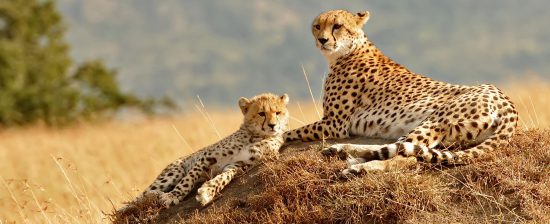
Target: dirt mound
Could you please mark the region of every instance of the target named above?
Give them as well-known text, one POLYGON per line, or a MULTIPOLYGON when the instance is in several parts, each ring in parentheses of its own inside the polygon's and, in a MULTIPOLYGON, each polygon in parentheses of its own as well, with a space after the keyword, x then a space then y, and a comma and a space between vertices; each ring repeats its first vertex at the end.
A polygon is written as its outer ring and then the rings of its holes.
MULTIPOLYGON (((285 148, 279 160, 267 162, 231 183, 213 203, 203 208, 194 200, 194 194, 178 205, 167 209, 161 209, 157 199, 152 197, 134 203, 125 210, 117 212, 112 216, 114 223, 326 223, 330 222, 345 223, 379 222, 384 223, 430 223, 441 222, 450 223, 525 222, 546 223, 550 221, 550 130, 522 132, 516 134, 511 144, 475 164, 453 167, 444 167, 421 163, 386 172, 374 172, 347 179, 341 177, 340 172, 345 166, 345 162, 321 156, 318 152, 323 146, 321 142, 291 144, 285 148)), ((382 144, 384 140, 370 139, 353 139, 350 141, 371 144, 382 144)))

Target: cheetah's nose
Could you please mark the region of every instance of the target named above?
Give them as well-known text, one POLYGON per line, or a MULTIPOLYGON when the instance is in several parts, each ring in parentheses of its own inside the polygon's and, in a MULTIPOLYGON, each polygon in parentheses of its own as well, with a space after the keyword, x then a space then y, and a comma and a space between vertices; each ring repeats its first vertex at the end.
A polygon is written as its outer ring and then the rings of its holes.
POLYGON ((327 38, 318 38, 318 40, 321 44, 325 44, 328 40, 327 38))
POLYGON ((272 129, 274 129, 275 125, 276 124, 268 124, 268 128, 269 127, 272 129))

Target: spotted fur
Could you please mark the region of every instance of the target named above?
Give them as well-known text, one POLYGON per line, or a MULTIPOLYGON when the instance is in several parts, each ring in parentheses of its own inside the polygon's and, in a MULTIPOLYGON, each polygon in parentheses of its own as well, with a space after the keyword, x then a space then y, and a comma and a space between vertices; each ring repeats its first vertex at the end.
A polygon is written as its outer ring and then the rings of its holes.
POLYGON ((234 133, 214 144, 186 157, 181 158, 167 166, 150 186, 146 190, 144 194, 152 193, 159 194, 161 199, 165 206, 177 204, 200 182, 207 181, 198 189, 196 198, 202 205, 206 205, 237 175, 256 165, 268 156, 276 156, 283 142, 282 134, 288 130, 288 121, 289 115, 286 107, 289 99, 287 95, 278 96, 271 94, 261 94, 251 99, 241 98, 238 103, 244 116, 244 121, 240 128, 234 133))
POLYGON ((384 145, 370 145, 336 144, 324 150, 323 154, 338 154, 344 159, 348 159, 349 167, 345 173, 384 168, 386 164, 382 161, 398 156, 415 157, 419 160, 434 163, 465 163, 505 144, 515 131, 518 119, 518 115, 510 99, 493 85, 463 86, 437 81, 412 72, 383 54, 365 35, 362 28, 370 16, 369 11, 355 14, 342 10, 333 10, 321 14, 313 20, 312 31, 317 46, 328 61, 330 72, 325 80, 323 105, 324 113, 322 120, 288 132, 284 136, 287 141, 298 140, 309 141, 334 138, 346 138, 353 135, 398 139, 396 143, 384 145))

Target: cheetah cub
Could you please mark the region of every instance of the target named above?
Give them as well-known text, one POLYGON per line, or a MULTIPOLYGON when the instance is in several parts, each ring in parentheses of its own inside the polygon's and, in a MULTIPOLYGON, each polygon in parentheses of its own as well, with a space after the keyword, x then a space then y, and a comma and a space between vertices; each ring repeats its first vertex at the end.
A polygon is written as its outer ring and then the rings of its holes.
POLYGON ((167 166, 143 194, 153 193, 160 195, 160 199, 166 207, 177 204, 190 193, 196 184, 205 181, 197 192, 196 200, 204 206, 210 202, 235 176, 260 163, 262 159, 272 155, 276 156, 284 141, 282 135, 288 128, 288 122, 289 114, 286 107, 290 98, 285 94, 281 96, 265 93, 249 99, 242 97, 238 102, 244 117, 243 123, 237 131, 214 144, 200 150, 188 156, 179 159, 167 166))

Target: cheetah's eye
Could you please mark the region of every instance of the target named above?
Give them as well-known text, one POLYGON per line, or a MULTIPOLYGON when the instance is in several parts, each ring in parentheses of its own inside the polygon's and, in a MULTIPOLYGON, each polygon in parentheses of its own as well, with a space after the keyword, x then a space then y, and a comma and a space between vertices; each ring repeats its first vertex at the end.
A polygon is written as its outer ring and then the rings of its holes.
POLYGON ((259 112, 258 115, 264 117, 265 116, 265 112, 259 112))
POLYGON ((321 26, 319 25, 315 25, 315 28, 318 30, 320 30, 321 26))
POLYGON ((278 111, 277 110, 276 115, 280 115, 281 113, 282 112, 278 111))
POLYGON ((333 27, 334 30, 336 30, 340 28, 341 28, 342 25, 340 24, 334 24, 333 27))

